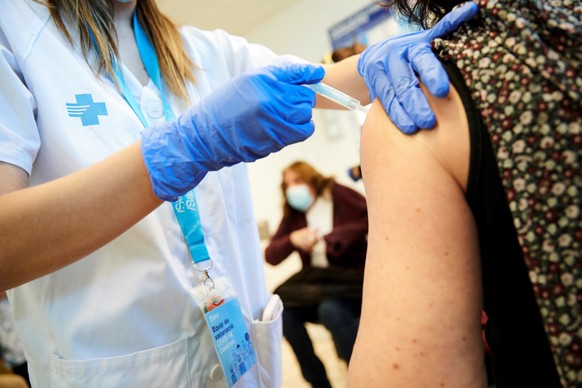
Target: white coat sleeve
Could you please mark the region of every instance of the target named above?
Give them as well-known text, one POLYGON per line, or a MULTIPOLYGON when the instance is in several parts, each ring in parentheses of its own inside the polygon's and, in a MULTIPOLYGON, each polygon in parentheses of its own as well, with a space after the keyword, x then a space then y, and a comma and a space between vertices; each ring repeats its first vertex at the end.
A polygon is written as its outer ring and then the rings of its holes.
POLYGON ((36 102, 26 85, 19 66, 2 31, 0 29, 0 162, 9 163, 20 167, 30 175, 40 144, 40 138, 35 119, 36 107, 36 102))

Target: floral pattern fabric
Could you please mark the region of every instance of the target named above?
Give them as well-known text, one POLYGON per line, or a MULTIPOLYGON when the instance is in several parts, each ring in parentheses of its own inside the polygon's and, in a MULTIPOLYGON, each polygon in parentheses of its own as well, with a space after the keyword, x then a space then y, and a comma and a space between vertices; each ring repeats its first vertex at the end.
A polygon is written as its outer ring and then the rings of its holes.
POLYGON ((480 11, 476 18, 448 37, 434 42, 434 49, 441 58, 456 63, 464 78, 491 138, 500 174, 539 307, 562 383, 565 387, 582 386, 581 326, 582 280, 580 275, 582 230, 581 213, 582 182, 580 166, 582 130, 582 77, 580 73, 582 62, 582 3, 578 0, 479 0, 480 11))

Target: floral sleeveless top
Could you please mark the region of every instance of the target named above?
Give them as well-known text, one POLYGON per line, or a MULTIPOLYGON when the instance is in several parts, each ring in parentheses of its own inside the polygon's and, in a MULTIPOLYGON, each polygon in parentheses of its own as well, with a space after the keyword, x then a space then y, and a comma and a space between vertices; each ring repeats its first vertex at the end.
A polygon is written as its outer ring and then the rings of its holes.
POLYGON ((580 162, 582 138, 582 74, 582 3, 578 0, 477 0, 480 7, 478 16, 448 37, 434 42, 435 51, 443 59, 456 63, 464 78, 491 138, 500 174, 541 313, 562 383, 565 387, 582 386, 582 359, 581 355, 582 321, 581 306, 582 302, 581 251, 582 230, 581 213, 582 183, 580 162))

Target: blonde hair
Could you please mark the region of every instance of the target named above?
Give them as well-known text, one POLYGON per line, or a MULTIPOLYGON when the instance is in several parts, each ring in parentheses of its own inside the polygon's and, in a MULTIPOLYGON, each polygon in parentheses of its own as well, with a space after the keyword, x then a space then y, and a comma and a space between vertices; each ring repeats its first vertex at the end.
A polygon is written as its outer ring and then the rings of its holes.
MULTIPOLYGON (((116 40, 116 32, 113 20, 113 7, 110 0, 36 0, 49 8, 52 19, 71 44, 75 44, 62 19, 72 24, 79 32, 80 45, 85 58, 94 45, 100 54, 98 66, 95 70, 98 74, 103 71, 114 79, 113 58, 119 58, 116 40)), ((139 22, 147 36, 150 40, 157 54, 161 75, 172 93, 185 99, 189 99, 185 83, 195 80, 191 69, 195 66, 185 52, 177 26, 168 18, 159 11, 154 0, 139 0, 135 11, 139 22)))

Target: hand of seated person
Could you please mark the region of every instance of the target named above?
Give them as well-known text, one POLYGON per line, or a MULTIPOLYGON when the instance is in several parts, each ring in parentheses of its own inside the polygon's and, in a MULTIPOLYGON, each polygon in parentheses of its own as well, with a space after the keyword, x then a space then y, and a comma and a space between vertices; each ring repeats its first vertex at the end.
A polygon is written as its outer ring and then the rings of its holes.
POLYGON ((292 245, 296 248, 306 252, 311 252, 313 248, 318 241, 317 231, 305 227, 295 231, 290 234, 290 240, 292 245))

